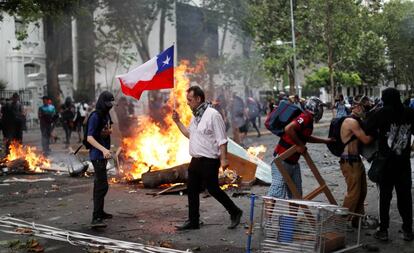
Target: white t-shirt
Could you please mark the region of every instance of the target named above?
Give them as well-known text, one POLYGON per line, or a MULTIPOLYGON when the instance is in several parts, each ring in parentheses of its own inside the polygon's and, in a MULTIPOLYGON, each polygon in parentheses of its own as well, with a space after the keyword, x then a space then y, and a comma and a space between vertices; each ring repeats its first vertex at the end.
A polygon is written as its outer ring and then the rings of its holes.
POLYGON ((200 157, 205 157, 214 159, 219 158, 220 154, 219 146, 227 143, 227 139, 224 120, 218 111, 210 107, 205 110, 205 111, 200 121, 197 126, 194 116, 192 119, 188 128, 189 134, 189 150, 190 156, 199 158, 200 157))

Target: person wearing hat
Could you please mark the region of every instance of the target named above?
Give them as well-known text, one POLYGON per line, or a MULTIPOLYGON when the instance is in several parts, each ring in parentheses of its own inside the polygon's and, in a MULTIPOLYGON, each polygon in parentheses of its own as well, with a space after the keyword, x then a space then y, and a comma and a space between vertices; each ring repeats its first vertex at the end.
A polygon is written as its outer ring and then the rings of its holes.
MULTIPOLYGON (((364 131, 362 127, 362 121, 365 117, 366 112, 368 112, 371 105, 369 97, 359 95, 355 97, 354 102, 351 108, 351 115, 345 119, 341 125, 340 136, 341 134, 341 141, 346 144, 340 159, 340 168, 345 179, 347 187, 347 191, 343 201, 343 207, 347 207, 350 212, 365 215, 364 203, 367 193, 367 183, 365 169, 360 155, 361 149, 360 151, 361 144, 368 144, 372 141, 372 137, 368 136, 364 131)), ((355 217, 349 216, 352 226, 356 228, 359 226, 359 217, 355 217)))
POLYGON ((46 156, 50 154, 50 147, 49 147, 52 130, 52 127, 56 113, 56 109, 52 103, 49 103, 50 99, 47 95, 42 97, 43 105, 39 107, 38 112, 38 117, 40 125, 41 134, 41 138, 42 148, 43 152, 46 156))
POLYGON ((90 145, 89 156, 94 168, 95 174, 93 197, 93 202, 94 206, 91 226, 94 228, 103 228, 107 226, 103 219, 111 219, 114 215, 104 212, 104 200, 109 188, 106 169, 107 165, 107 160, 112 157, 110 150, 110 141, 111 143, 110 134, 113 132, 111 127, 112 123, 109 113, 114 104, 114 95, 108 91, 103 91, 98 98, 95 109, 89 116, 87 122, 87 141, 90 145))
MULTIPOLYGON (((279 156, 296 144, 296 153, 284 160, 282 163, 292 179, 300 195, 302 195, 302 182, 300 168, 298 161, 300 157, 307 149, 305 145, 307 142, 316 143, 324 143, 326 144, 334 140, 316 137, 312 135, 313 129, 313 116, 318 107, 323 102, 314 96, 305 102, 304 111, 290 123, 285 128, 285 132, 280 138, 278 145, 275 147, 274 154, 275 157, 279 156)), ((274 162, 271 165, 272 181, 269 189, 268 196, 285 199, 293 197, 291 192, 274 162)))

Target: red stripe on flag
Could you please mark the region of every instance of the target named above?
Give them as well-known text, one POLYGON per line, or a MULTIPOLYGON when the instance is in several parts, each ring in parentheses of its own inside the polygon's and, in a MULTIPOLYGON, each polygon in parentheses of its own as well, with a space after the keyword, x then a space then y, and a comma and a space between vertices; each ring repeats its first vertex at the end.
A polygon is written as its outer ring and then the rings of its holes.
POLYGON ((155 75, 152 80, 148 81, 138 81, 133 88, 126 86, 123 82, 121 78, 119 78, 121 85, 122 92, 126 95, 131 96, 139 100, 141 95, 143 91, 148 90, 157 90, 162 89, 173 88, 174 86, 174 68, 172 67, 167 69, 162 72, 155 75))

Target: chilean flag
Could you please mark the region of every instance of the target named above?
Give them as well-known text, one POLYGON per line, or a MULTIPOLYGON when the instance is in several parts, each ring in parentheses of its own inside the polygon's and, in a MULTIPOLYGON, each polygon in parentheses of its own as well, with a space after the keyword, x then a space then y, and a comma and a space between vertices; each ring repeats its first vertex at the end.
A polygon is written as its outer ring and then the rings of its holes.
POLYGON ((174 45, 173 45, 155 57, 129 72, 125 74, 116 76, 119 80, 121 85, 122 92, 126 95, 139 99, 143 91, 148 90, 156 90, 170 88, 174 88, 174 45))

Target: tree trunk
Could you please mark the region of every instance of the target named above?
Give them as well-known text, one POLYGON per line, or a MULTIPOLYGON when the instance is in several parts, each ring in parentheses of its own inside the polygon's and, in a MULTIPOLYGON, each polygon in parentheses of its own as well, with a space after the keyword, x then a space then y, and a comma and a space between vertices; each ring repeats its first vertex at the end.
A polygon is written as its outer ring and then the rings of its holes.
MULTIPOLYGON (((91 1, 90 3, 85 0, 81 1, 81 6, 84 10, 81 14, 77 16, 78 44, 78 57, 79 61, 78 65, 79 67, 78 76, 79 74, 78 83, 78 88, 80 93, 85 96, 90 100, 95 100, 95 28, 94 24, 93 13, 96 7, 95 1, 91 1)), ((110 87, 106 87, 107 90, 110 87)))
MULTIPOLYGON (((331 0, 327 0, 326 13, 326 42, 328 54, 328 58, 329 78, 331 90, 331 105, 332 109, 333 109, 335 98, 336 89, 334 80, 333 76, 334 72, 333 68, 334 66, 333 61, 334 45, 332 45, 333 41, 332 40, 333 27, 331 12, 332 8, 332 4, 331 0)), ((334 114, 334 110, 332 110, 332 114, 334 114)))
POLYGON ((223 34, 220 47, 219 53, 219 57, 222 57, 224 52, 224 49, 225 41, 228 29, 228 19, 226 19, 225 24, 223 30, 223 34))
POLYGON ((163 4, 161 7, 160 22, 159 40, 159 50, 161 53, 164 49, 164 40, 165 28, 166 12, 166 8, 163 4))
POLYGON ((52 17, 46 16, 43 21, 44 23, 45 52, 46 54, 46 68, 47 90, 47 94, 52 100, 55 105, 60 105, 60 88, 58 80, 58 67, 59 63, 58 58, 58 49, 59 51, 58 43, 58 39, 57 32, 58 34, 58 29, 57 25, 52 17))
POLYGON ((293 68, 292 68, 289 63, 287 66, 288 75, 289 79, 289 93, 290 95, 294 95, 295 93, 295 80, 293 68))

